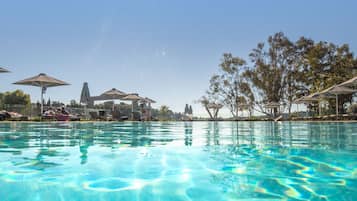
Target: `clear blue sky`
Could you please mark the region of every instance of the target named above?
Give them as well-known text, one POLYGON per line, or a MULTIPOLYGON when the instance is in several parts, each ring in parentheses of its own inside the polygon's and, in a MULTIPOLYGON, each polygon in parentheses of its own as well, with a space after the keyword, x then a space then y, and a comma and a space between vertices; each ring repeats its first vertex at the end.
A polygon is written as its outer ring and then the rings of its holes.
POLYGON ((129 92, 137 92, 141 95, 150 97, 158 101, 157 106, 164 104, 176 111, 183 111, 185 103, 192 104, 196 115, 204 114, 203 108, 194 103, 206 90, 210 76, 217 71, 221 56, 226 51, 245 58, 258 42, 265 41, 269 35, 282 31, 293 41, 302 35, 317 40, 325 40, 339 44, 348 43, 353 51, 357 51, 357 28, 356 24, 357 14, 357 1, 305 0, 301 1, 269 0, 263 1, 187 0, 172 1, 164 0, 92 1, 13 1, 1 2, 0 23, 0 64, 13 72, 9 74, 1 74, 0 91, 21 89, 30 94, 33 102, 39 99, 40 89, 33 87, 11 85, 13 82, 43 72, 71 83, 70 86, 48 89, 46 96, 52 99, 68 102, 72 99, 78 100, 83 82, 88 81, 92 95, 97 95, 113 87, 129 92))

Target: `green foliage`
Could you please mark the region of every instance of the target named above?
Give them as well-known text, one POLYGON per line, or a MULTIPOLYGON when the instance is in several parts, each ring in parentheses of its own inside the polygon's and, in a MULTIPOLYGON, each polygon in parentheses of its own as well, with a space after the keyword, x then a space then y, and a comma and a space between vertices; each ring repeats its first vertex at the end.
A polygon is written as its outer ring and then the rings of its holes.
POLYGON ((185 105, 184 114, 189 114, 189 108, 188 104, 185 105))
MULTIPOLYGON (((65 104, 59 101, 52 101, 51 104, 53 107, 61 107, 65 105, 65 104)), ((39 102, 38 104, 40 104, 39 102)))
POLYGON ((250 55, 251 62, 253 63, 253 67, 244 72, 244 75, 251 84, 252 89, 257 93, 254 99, 259 100, 257 104, 261 112, 267 113, 263 107, 264 104, 270 102, 279 102, 283 101, 285 93, 290 89, 286 84, 292 84, 293 76, 295 74, 288 73, 293 69, 294 53, 294 46, 283 33, 280 32, 268 38, 268 45, 266 49, 264 43, 259 43, 250 55))
MULTIPOLYGON (((281 32, 268 37, 267 43, 259 43, 252 51, 249 56, 252 65, 248 65, 243 59, 234 56, 230 53, 224 53, 222 61, 220 65, 220 73, 211 77, 208 91, 204 97, 200 102, 205 106, 213 102, 220 102, 229 109, 234 117, 238 117, 238 110, 250 110, 254 107, 255 110, 267 114, 269 113, 264 107, 265 103, 273 102, 282 103, 290 113, 293 100, 307 94, 322 90, 347 80, 356 75, 357 60, 346 44, 339 46, 332 43, 324 42, 315 42, 311 39, 303 37, 294 42, 290 40, 281 32)), ((340 109, 345 102, 351 102, 352 95, 340 95, 340 109)), ((332 98, 328 104, 334 107, 332 98)))
POLYGON ((15 90, 17 91, 10 92, 0 93, 0 109, 2 109, 14 112, 18 112, 22 114, 27 114, 29 113, 31 109, 31 105, 30 96, 22 91, 20 90, 15 90))
POLYGON ((193 115, 193 110, 191 105, 190 105, 188 110, 188 114, 193 115))
POLYGON ((75 108, 82 108, 83 106, 75 100, 73 99, 71 100, 70 101, 69 106, 75 108))
MULTIPOLYGON (((229 109, 231 113, 234 117, 238 117, 238 112, 243 104, 251 103, 254 98, 251 94, 250 88, 246 88, 247 84, 244 80, 242 76, 242 72, 246 69, 246 61, 238 57, 234 57, 231 53, 225 53, 221 62, 220 66, 220 70, 218 75, 213 75, 210 80, 210 84, 209 89, 207 92, 207 98, 206 96, 202 99, 201 103, 208 102, 215 103, 219 103, 225 105, 229 109)), ((206 107, 206 109, 212 118, 213 117, 206 107)))
POLYGON ((159 120, 162 121, 166 121, 171 119, 171 115, 174 113, 170 110, 169 111, 169 107, 165 105, 162 105, 159 110, 159 120))
POLYGON ((192 115, 193 113, 192 106, 187 104, 185 106, 184 113, 185 115, 190 114, 192 115))
POLYGON ((5 93, 1 95, 1 100, 2 104, 7 105, 20 105, 29 106, 31 103, 30 99, 30 95, 26 94, 23 91, 19 90, 15 90, 17 91, 9 92, 5 92, 5 93))

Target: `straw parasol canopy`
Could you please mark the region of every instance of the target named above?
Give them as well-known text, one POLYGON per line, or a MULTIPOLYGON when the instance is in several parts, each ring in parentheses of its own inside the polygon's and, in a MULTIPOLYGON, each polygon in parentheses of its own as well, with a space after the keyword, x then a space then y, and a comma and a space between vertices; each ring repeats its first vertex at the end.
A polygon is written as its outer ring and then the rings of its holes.
POLYGON ((295 100, 294 99, 294 103, 299 104, 303 103, 307 103, 316 102, 320 100, 317 98, 312 97, 308 96, 304 96, 299 98, 295 100))
MULTIPOLYGON (((307 96, 307 99, 312 99, 310 100, 317 99, 318 105, 319 115, 321 115, 321 108, 320 104, 322 99, 325 98, 333 98, 336 96, 329 94, 325 94, 320 92, 317 92, 313 93, 307 96)), ((315 101, 311 101, 309 102, 313 102, 315 101)))
POLYGON ((11 72, 7 70, 7 69, 0 67, 0 73, 4 73, 11 72))
POLYGON ((281 104, 277 102, 270 102, 266 104, 265 107, 266 108, 279 108, 281 104))
POLYGON ((145 97, 143 101, 144 102, 151 104, 152 103, 156 103, 156 101, 154 101, 154 100, 147 97, 145 97))
POLYGON ((39 75, 22 80, 18 81, 12 84, 23 85, 36 86, 41 88, 41 116, 43 112, 43 95, 48 87, 54 87, 58 86, 69 85, 69 83, 63 81, 52 77, 47 75, 43 73, 40 73, 39 75))
POLYGON ((338 95, 343 94, 351 94, 357 92, 357 90, 352 89, 347 87, 336 85, 333 86, 324 90, 319 93, 322 94, 331 94, 335 95, 336 99, 336 115, 338 115, 338 95))
POLYGON ((346 87, 337 85, 335 85, 331 87, 324 90, 319 93, 322 94, 335 94, 333 95, 338 94, 351 94, 356 92, 356 90, 346 87))
POLYGON ((315 102, 317 102, 319 107, 319 115, 321 112, 320 105, 320 101, 321 95, 318 93, 314 93, 306 96, 303 96, 294 100, 293 103, 297 104, 297 109, 299 113, 299 104, 311 104, 315 102))
POLYGON ((126 100, 135 101, 144 100, 146 99, 141 97, 136 93, 131 93, 133 94, 129 94, 123 97, 122 100, 126 100))
POLYGON ((154 100, 147 97, 146 97, 142 100, 140 100, 144 103, 147 103, 148 105, 148 113, 147 117, 150 121, 151 119, 151 108, 152 110, 151 105, 152 104, 157 102, 155 101, 154 100))
POLYGON ((128 94, 128 95, 122 98, 122 100, 125 100, 132 101, 132 119, 134 119, 134 102, 142 100, 140 101, 144 101, 146 99, 141 97, 136 93, 131 93, 133 94, 128 94))
POLYGON ((113 88, 101 94, 101 96, 107 96, 113 99, 120 99, 126 96, 127 94, 115 88, 113 88))
POLYGON ((216 109, 220 109, 224 106, 222 104, 216 103, 209 103, 208 105, 207 103, 207 108, 216 109))
POLYGON ((347 87, 357 86, 357 76, 355 77, 354 77, 338 85, 338 86, 342 86, 347 87))
POLYGON ((28 85, 33 86, 44 87, 48 88, 49 87, 53 87, 65 85, 69 85, 68 83, 52 77, 47 75, 43 73, 40 73, 39 75, 32 77, 19 81, 18 81, 13 84, 24 85, 28 85))
MULTIPOLYGON (((115 88, 113 88, 101 94, 100 96, 104 97, 108 97, 108 98, 113 100, 114 101, 116 99, 121 99, 127 95, 127 94, 115 88)), ((112 110, 114 111, 114 104, 113 102, 112 110)))

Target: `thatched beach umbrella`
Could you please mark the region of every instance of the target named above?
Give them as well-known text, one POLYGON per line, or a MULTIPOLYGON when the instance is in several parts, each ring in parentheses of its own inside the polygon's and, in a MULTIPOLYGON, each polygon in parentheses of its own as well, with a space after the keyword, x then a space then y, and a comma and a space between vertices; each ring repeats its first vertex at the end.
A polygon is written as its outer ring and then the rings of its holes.
MULTIPOLYGON (((101 96, 108 97, 108 98, 113 100, 113 101, 113 103, 116 98, 117 99, 121 99, 126 96, 127 96, 127 94, 115 88, 111 88, 113 89, 107 91, 102 94, 101 95, 101 96)), ((113 104, 113 106, 112 110, 114 111, 114 103, 113 104)))
POLYGON ((316 102, 320 100, 317 98, 306 96, 302 96, 304 97, 301 97, 295 100, 294 101, 295 104, 307 103, 316 102))
POLYGON ((343 94, 351 94, 357 92, 357 90, 352 89, 347 87, 335 85, 320 92, 320 94, 327 94, 325 95, 331 94, 335 95, 336 101, 336 116, 338 116, 338 95, 343 94))
MULTIPOLYGON (((273 113, 273 109, 277 109, 277 112, 280 113, 280 108, 281 104, 277 102, 270 102, 264 105, 266 106, 263 106, 267 109, 270 109, 271 113, 273 113)), ((275 114, 274 115, 275 117, 275 114)))
POLYGON ((216 103, 208 103, 207 106, 207 108, 214 109, 220 109, 224 106, 222 104, 216 103))
POLYGON ((357 86, 357 76, 355 77, 354 77, 340 84, 337 85, 339 86, 350 87, 357 86))
POLYGON ((265 107, 266 108, 279 108, 281 104, 276 102, 270 102, 266 104, 265 107))
POLYGON ((0 67, 0 73, 4 73, 11 72, 7 70, 7 69, 0 67))
POLYGON ((139 100, 144 101, 145 99, 141 97, 136 93, 131 93, 133 94, 128 94, 128 95, 122 98, 122 100, 125 100, 132 101, 132 121, 134 118, 134 102, 141 101, 139 100))
POLYGON ((49 76, 43 73, 40 73, 39 75, 22 80, 14 83, 13 84, 23 85, 36 86, 41 88, 41 117, 43 113, 43 95, 48 87, 54 87, 58 86, 69 85, 68 83, 49 76))
POLYGON ((154 100, 147 97, 146 97, 141 100, 141 101, 148 104, 148 105, 151 110, 151 104, 156 103, 156 101, 154 101, 154 100))
POLYGON ((145 102, 150 103, 156 103, 156 101, 154 101, 154 100, 147 97, 145 97, 144 100, 145 102))
POLYGON ((126 93, 119 90, 115 88, 113 88, 101 94, 101 96, 107 96, 113 99, 120 99, 126 96, 127 95, 126 93))
POLYGON ((150 120, 151 118, 151 108, 152 110, 151 105, 152 104, 157 102, 155 101, 154 100, 147 97, 146 97, 142 100, 143 102, 148 104, 149 111, 147 112, 149 113, 148 116, 150 120))
POLYGON ((305 96, 301 97, 297 99, 296 99, 292 102, 295 103, 297 106, 297 111, 299 114, 299 104, 309 104, 315 102, 319 102, 319 99, 314 97, 308 96, 305 96))
MULTIPOLYGON (((313 93, 307 96, 307 99, 317 99, 318 101, 319 117, 321 114, 321 105, 320 107, 321 103, 320 105, 322 99, 325 98, 332 98, 336 97, 334 96, 333 95, 320 92, 316 92, 314 93, 313 93)), ((315 101, 310 101, 313 102, 315 101)))

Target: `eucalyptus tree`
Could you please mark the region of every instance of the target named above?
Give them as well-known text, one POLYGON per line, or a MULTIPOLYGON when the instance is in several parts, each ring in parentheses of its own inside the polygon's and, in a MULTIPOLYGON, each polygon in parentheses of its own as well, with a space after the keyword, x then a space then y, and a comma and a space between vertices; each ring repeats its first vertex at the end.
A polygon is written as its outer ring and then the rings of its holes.
MULTIPOLYGON (((284 98, 288 97, 289 101, 293 98, 289 94, 293 94, 293 84, 294 74, 290 73, 292 69, 294 69, 293 65, 294 57, 294 44, 281 32, 280 32, 268 37, 267 48, 265 48, 265 43, 259 43, 249 56, 253 65, 251 68, 244 72, 244 76, 249 80, 251 88, 254 92, 256 106, 258 106, 258 111, 268 114, 263 105, 268 102, 277 102, 279 103, 285 101, 284 98), (289 95, 286 97, 287 88, 289 95)), ((277 113, 276 109, 273 113, 277 113)))
POLYGON ((239 107, 241 111, 246 110, 248 110, 249 114, 249 116, 252 116, 253 110, 254 110, 255 100, 254 94, 250 86, 246 80, 243 76, 243 73, 242 75, 242 81, 239 86, 241 94, 242 94, 240 97, 240 107, 239 107))
MULTIPOLYGON (((306 48, 306 43, 307 39, 301 38, 296 44, 305 44, 305 48, 301 49, 301 46, 297 46, 302 55, 302 59, 305 71, 304 76, 304 83, 310 93, 320 91, 327 88, 345 81, 357 75, 355 71, 357 65, 357 61, 353 54, 350 50, 348 45, 346 44, 339 46, 335 44, 322 41, 315 43, 311 46, 311 41, 309 47, 310 48, 306 48)), ((347 101, 352 101, 352 95, 341 95, 340 100, 340 107, 347 101)), ((329 101, 332 108, 335 107, 334 98, 327 101, 329 101)))
MULTIPOLYGON (((252 51, 249 55, 250 60, 249 67, 245 60, 234 56, 230 53, 225 53, 221 62, 219 73, 211 77, 209 89, 201 103, 206 106, 211 102, 216 102, 221 103, 229 109, 233 117, 238 117, 238 111, 248 109, 251 114, 252 109, 266 114, 270 113, 263 107, 266 103, 271 102, 284 103, 284 106, 290 114, 293 101, 295 99, 313 92, 320 91, 331 86, 342 82, 356 75, 357 67, 357 60, 346 44, 339 46, 332 43, 324 42, 315 42, 311 39, 303 37, 294 42, 289 40, 281 31, 269 37, 266 43, 259 43, 252 51)), ((340 106, 346 101, 351 101, 351 95, 342 95, 340 106)), ((278 112, 275 109, 274 116, 278 112)), ((328 100, 332 102, 335 100, 328 100)), ((210 114, 211 117, 215 115, 210 114)))
POLYGON ((310 51, 313 47, 314 43, 312 40, 302 37, 297 41, 288 43, 287 51, 285 55, 289 65, 287 65, 285 70, 285 74, 283 78, 284 81, 283 86, 284 93, 282 98, 286 105, 289 115, 291 112, 292 104, 294 100, 304 95, 308 95, 309 88, 307 82, 308 77, 306 75, 308 72, 308 64, 306 63, 305 52, 310 51))
POLYGON ((220 70, 218 75, 212 75, 210 82, 210 89, 211 95, 216 96, 219 102, 223 105, 227 107, 234 118, 237 118, 240 106, 242 104, 240 101, 246 99, 246 94, 241 91, 244 81, 242 77, 242 73, 246 70, 247 66, 246 62, 243 58, 233 56, 231 53, 225 53, 221 62, 219 66, 220 70))

